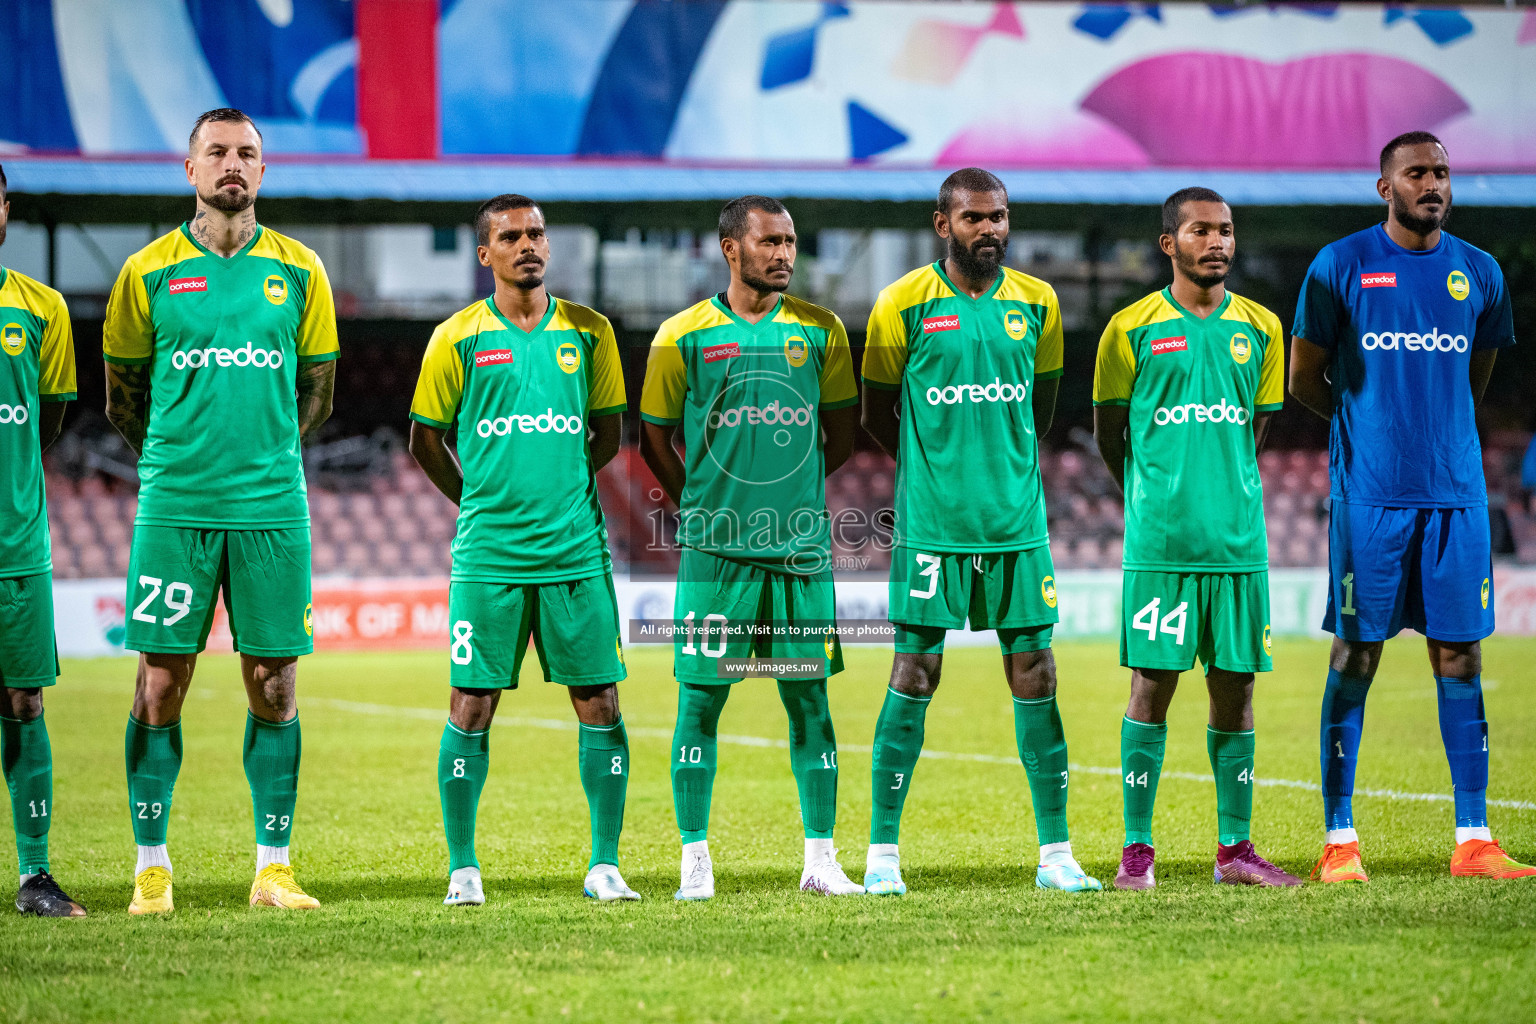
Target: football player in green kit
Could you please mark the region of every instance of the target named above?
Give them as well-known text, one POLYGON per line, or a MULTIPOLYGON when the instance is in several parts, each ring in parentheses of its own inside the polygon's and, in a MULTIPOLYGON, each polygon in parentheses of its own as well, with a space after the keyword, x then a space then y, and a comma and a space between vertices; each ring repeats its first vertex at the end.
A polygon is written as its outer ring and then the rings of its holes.
POLYGON ((772 669, 789 719, 790 762, 799 790, 805 849, 800 889, 829 896, 863 893, 837 862, 833 845, 837 781, 836 739, 828 707, 826 678, 841 670, 824 477, 850 457, 856 421, 857 393, 845 329, 835 314, 785 293, 793 273, 797 244, 793 221, 781 202, 755 194, 728 202, 719 216, 720 245, 732 276, 728 289, 666 320, 653 340, 642 398, 642 454, 679 512, 680 567, 675 602, 675 667, 679 696, 671 759, 674 802, 682 844, 680 901, 712 898, 715 886, 707 835, 717 756, 718 723, 735 680, 719 670, 727 661, 754 656, 779 663, 772 669), (686 460, 673 445, 680 425, 686 460))
POLYGON ((173 791, 182 761, 181 710, 222 589, 249 703, 243 761, 253 800, 257 853, 250 904, 301 909, 319 905, 299 887, 288 861, 302 745, 295 697, 297 658, 313 651, 309 519, 301 446, 329 416, 338 348, 333 297, 323 266, 312 250, 257 223, 254 205, 265 171, 260 130, 243 112, 225 107, 202 114, 193 127, 184 169, 197 198, 193 218, 128 258, 110 295, 104 326, 109 418, 139 456, 140 496, 130 556, 125 647, 141 652, 125 746, 130 811, 138 852, 131 914, 172 912, 172 869, 166 842, 173 791))
POLYGON ((590 309, 550 295, 543 284, 550 251, 543 213, 532 199, 508 193, 482 203, 476 217, 479 260, 493 271, 495 292, 439 324, 428 344, 412 406, 410 451, 435 485, 459 506, 449 597, 450 714, 440 744, 438 779, 449 858, 447 905, 481 905, 486 899, 474 842, 477 805, 489 768, 489 732, 501 695, 516 686, 530 639, 535 643, 545 679, 565 686, 579 721, 578 766, 590 811, 591 853, 583 893, 602 902, 640 899, 620 876, 617 863, 629 771, 629 750, 615 685, 626 677, 606 529, 593 475, 617 454, 626 399, 615 337, 608 319, 590 309), (445 444, 446 433, 457 425, 457 458, 445 444))
POLYGON ((1069 771, 1066 741, 1056 703, 1056 671, 1050 643, 1058 613, 1038 455, 1038 435, 1049 429, 1063 365, 1063 335, 1059 303, 1049 284, 1003 266, 1009 231, 1008 195, 1001 181, 986 170, 968 167, 950 174, 940 188, 932 225, 947 244, 947 257, 909 273, 880 292, 870 316, 863 367, 865 428, 896 461, 895 538, 891 569, 889 617, 896 627, 894 664, 874 739, 872 824, 864 885, 873 894, 904 894, 897 846, 901 813, 921 750, 927 709, 940 680, 946 631, 953 628, 997 629, 1012 702, 1018 750, 1030 786, 1040 848, 1035 883, 1041 888, 1077 892, 1102 888, 1084 873, 1072 854, 1066 817, 1069 771))
MULTIPOLYGON (((0 680, 4 701, 0 706, 0 757, 11 798, 20 876, 16 907, 21 913, 52 917, 84 917, 85 908, 65 894, 49 872, 48 833, 54 815, 51 748, 43 711, 42 688, 55 684, 58 668, 54 629, 50 542, 41 452, 59 436, 67 402, 76 398, 75 365, 70 318, 59 292, 0 265, 0 459, 0 512, 8 526, 0 538, 0 603, 7 611, 0 623, 0 680)), ((0 246, 4 243, 9 212, 6 177, 0 167, 0 246)))
POLYGON ((1147 890, 1155 885, 1151 823, 1167 734, 1166 715, 1180 676, 1198 657, 1205 667, 1209 699, 1208 750, 1217 790, 1218 844, 1213 877, 1217 883, 1275 886, 1299 886, 1300 880, 1258 856, 1250 839, 1254 758, 1252 694, 1256 672, 1271 670, 1267 544, 1257 453, 1272 416, 1282 405, 1285 362, 1281 324, 1270 310, 1226 290, 1224 283, 1236 248, 1231 210, 1220 195, 1206 188, 1188 188, 1172 194, 1164 204, 1161 246, 1173 264, 1174 283, 1115 314, 1101 338, 1094 383, 1096 438, 1108 468, 1125 495, 1126 518, 1120 664, 1132 669, 1131 696, 1120 730, 1126 838, 1115 887, 1147 890))

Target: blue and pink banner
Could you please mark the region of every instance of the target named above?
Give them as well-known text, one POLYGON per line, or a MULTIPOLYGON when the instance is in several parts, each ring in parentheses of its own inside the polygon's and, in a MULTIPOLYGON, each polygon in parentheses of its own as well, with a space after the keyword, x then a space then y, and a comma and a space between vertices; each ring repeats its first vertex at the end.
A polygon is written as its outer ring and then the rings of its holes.
POLYGON ((13 0, 0 6, 0 153, 105 157, 180 152, 194 115, 213 106, 240 105, 259 120, 274 156, 364 157, 451 162, 619 160, 674 167, 929 169, 976 163, 999 169, 1093 171, 1369 172, 1381 143, 1400 131, 1422 128, 1441 134, 1460 172, 1536 174, 1536 11, 1477 7, 1425 9, 1396 4, 1012 3, 765 2, 728 0, 13 0))

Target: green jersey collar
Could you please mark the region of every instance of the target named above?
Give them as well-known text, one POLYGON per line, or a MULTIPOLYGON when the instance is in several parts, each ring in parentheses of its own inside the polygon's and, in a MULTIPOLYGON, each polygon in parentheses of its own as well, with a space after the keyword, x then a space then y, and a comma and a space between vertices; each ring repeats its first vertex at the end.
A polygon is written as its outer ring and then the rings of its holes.
POLYGON ((259 223, 250 241, 238 251, 229 257, 223 257, 209 249, 193 236, 188 222, 184 222, 179 228, 187 240, 202 253, 213 258, 220 265, 231 265, 238 261, 248 254, 262 236, 264 229, 259 223))
POLYGON ((545 328, 555 314, 558 298, 548 294, 548 305, 545 313, 538 323, 530 331, 526 331, 512 322, 500 311, 495 302, 494 293, 486 298, 485 303, 488 308, 508 329, 528 337, 538 334, 545 328))
POLYGON ((1219 321, 1230 305, 1233 297, 1230 289, 1226 291, 1222 303, 1206 317, 1197 316, 1180 305, 1173 296, 1170 286, 1163 289, 1162 294, 1166 301, 1184 317, 1199 322, 1208 322, 1219 321))
POLYGON ((783 306, 783 293, 779 293, 779 297, 772 309, 755 324, 748 321, 737 314, 721 300, 721 293, 717 293, 709 299, 715 307, 733 321, 736 325, 749 331, 755 331, 774 321, 783 306))
POLYGON ((933 264, 933 268, 941 279, 950 289, 954 296, 971 303, 979 303, 993 298, 1001 287, 1006 275, 1005 269, 1000 266, 993 282, 989 288, 980 296, 973 298, 957 287, 948 277, 944 269, 944 260, 940 259, 933 264))

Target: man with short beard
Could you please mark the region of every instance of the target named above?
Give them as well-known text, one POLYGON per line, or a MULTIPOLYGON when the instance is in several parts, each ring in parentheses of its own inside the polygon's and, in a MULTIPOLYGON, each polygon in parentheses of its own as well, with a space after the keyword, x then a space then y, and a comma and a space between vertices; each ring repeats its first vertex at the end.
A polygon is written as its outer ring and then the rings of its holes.
POLYGON ((829 707, 827 679, 842 670, 841 644, 834 631, 835 598, 824 479, 852 454, 858 403, 847 336, 840 319, 828 310, 787 294, 798 250, 794 222, 784 205, 771 197, 748 194, 725 204, 718 220, 719 245, 731 275, 728 288, 666 320, 652 342, 642 397, 641 453, 679 512, 674 667, 679 693, 670 761, 675 810, 682 846, 678 900, 709 900, 716 890, 708 834, 721 716, 734 685, 746 674, 724 668, 754 658, 768 663, 751 673, 774 677, 788 718, 789 758, 799 794, 805 853, 799 889, 830 896, 862 894, 837 861, 833 844, 838 776, 836 738, 829 707))
POLYGON ((1160 245, 1174 268, 1173 284, 1114 314, 1100 341, 1094 381, 1095 437, 1109 471, 1126 496, 1120 664, 1132 670, 1130 700, 1120 727, 1125 839, 1115 887, 1148 890, 1156 884, 1151 821, 1167 736, 1166 714, 1181 675, 1199 659, 1206 669, 1209 709, 1207 747, 1216 785, 1218 842, 1213 875, 1217 883, 1292 887, 1301 881, 1258 856, 1250 839, 1254 762, 1252 694, 1256 672, 1271 670, 1267 543, 1257 454, 1272 415, 1283 403, 1284 354, 1282 329, 1276 315, 1224 287, 1236 246, 1231 210, 1221 196, 1208 188, 1181 189, 1164 201, 1160 245))
POLYGON ((128 572, 126 648, 140 652, 135 695, 127 728, 126 763, 132 824, 138 849, 132 914, 169 913, 173 908, 167 827, 182 751, 180 712, 222 588, 250 708, 245 731, 244 764, 253 799, 257 853, 250 904, 310 910, 319 904, 297 884, 288 861, 301 750, 295 691, 297 658, 312 651, 310 528, 301 447, 329 416, 338 346, 332 293, 321 261, 309 248, 258 224, 253 206, 265 172, 260 131, 244 112, 223 107, 200 115, 192 129, 184 170, 196 196, 195 217, 128 258, 110 295, 103 331, 108 393, 107 416, 137 453, 141 486, 128 572))
POLYGON ((1013 704, 1016 738, 1032 794, 1039 846, 1036 886, 1065 891, 1098 890, 1102 885, 1084 873, 1072 854, 1067 823, 1068 755, 1056 698, 1056 671, 1050 643, 1058 612, 1038 456, 1038 435, 1049 429, 1063 363, 1063 334, 1058 300, 1050 285, 1003 266, 1009 231, 1008 195, 1001 181, 984 169, 968 168, 951 173, 940 188, 932 225, 947 244, 947 257, 909 273, 880 292, 870 316, 863 367, 865 428, 896 461, 895 530, 887 612, 896 629, 892 675, 873 741, 873 816, 864 885, 871 894, 904 894, 898 847, 900 816, 921 749, 927 708, 940 680, 944 642, 949 628, 997 629, 1013 704))
POLYGON ((1331 422, 1330 593, 1322 627, 1335 635, 1322 706, 1320 740, 1326 838, 1314 875, 1325 882, 1366 881, 1352 813, 1352 797, 1365 700, 1386 640, 1406 627, 1424 634, 1437 693, 1440 729, 1453 783, 1455 830, 1451 874, 1505 879, 1536 876, 1536 867, 1515 862, 1491 837, 1486 807, 1490 745, 1481 684, 1481 640, 1495 630, 1489 517, 1475 411, 1491 376, 1497 350, 1515 344, 1510 295, 1494 258, 1443 230, 1452 201, 1448 154, 1435 135, 1418 130, 1395 137, 1382 149, 1377 194, 1387 205, 1387 221, 1324 247, 1309 269, 1296 310, 1290 372, 1291 391, 1305 406, 1331 422))
POLYGON ((450 710, 440 743, 437 771, 450 874, 444 905, 480 906, 486 899, 474 841, 478 802, 488 773, 490 728, 502 693, 516 687, 531 638, 546 680, 565 687, 578 721, 578 769, 589 807, 591 851, 583 892, 600 903, 640 899, 619 874, 618 855, 631 758, 615 685, 626 678, 607 536, 594 475, 618 453, 625 394, 615 335, 608 319, 591 309, 550 295, 543 282, 551 251, 543 211, 526 195, 504 194, 483 202, 476 215, 477 257, 494 277, 494 293, 440 323, 427 345, 411 410, 410 452, 439 490, 459 507, 448 604, 450 710), (457 458, 444 440, 457 424, 457 458))

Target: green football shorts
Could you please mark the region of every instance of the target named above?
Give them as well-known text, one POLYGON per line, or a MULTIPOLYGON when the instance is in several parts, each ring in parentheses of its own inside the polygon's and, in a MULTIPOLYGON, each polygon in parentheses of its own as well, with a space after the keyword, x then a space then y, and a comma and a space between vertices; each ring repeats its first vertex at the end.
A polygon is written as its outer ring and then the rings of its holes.
POLYGON ((236 651, 255 657, 293 657, 313 652, 310 531, 308 526, 266 530, 226 530, 137 524, 134 528, 127 585, 126 648, 144 653, 198 653, 204 649, 214 615, 217 594, 222 591, 236 651))
POLYGON ((843 670, 841 644, 836 632, 834 577, 830 571, 807 575, 780 572, 685 547, 681 551, 675 600, 674 675, 681 682, 707 685, 731 684, 740 678, 719 676, 720 659, 786 659, 818 664, 816 671, 783 675, 784 679, 822 679, 843 670))
POLYGON ((909 653, 938 653, 943 651, 943 631, 969 627, 973 630, 997 629, 1006 653, 1043 649, 1050 646, 1052 628, 1059 620, 1053 562, 1048 544, 1013 552, 974 554, 925 553, 898 546, 892 553, 888 619, 897 626, 896 650, 909 653))
POLYGON ((59 670, 55 631, 51 571, 33 575, 0 579, 0 685, 15 688, 31 688, 55 685, 59 670))
POLYGON ((1268 575, 1265 571, 1235 574, 1190 573, 1128 570, 1123 573, 1121 665, 1137 669, 1190 670, 1197 655, 1208 672, 1212 667, 1234 672, 1271 671, 1272 665, 1268 575))
POLYGON ((616 598, 611 572, 582 579, 536 584, 452 581, 449 599, 450 685, 465 689, 515 689, 531 637, 546 680, 570 687, 613 684, 626 678, 616 598))

